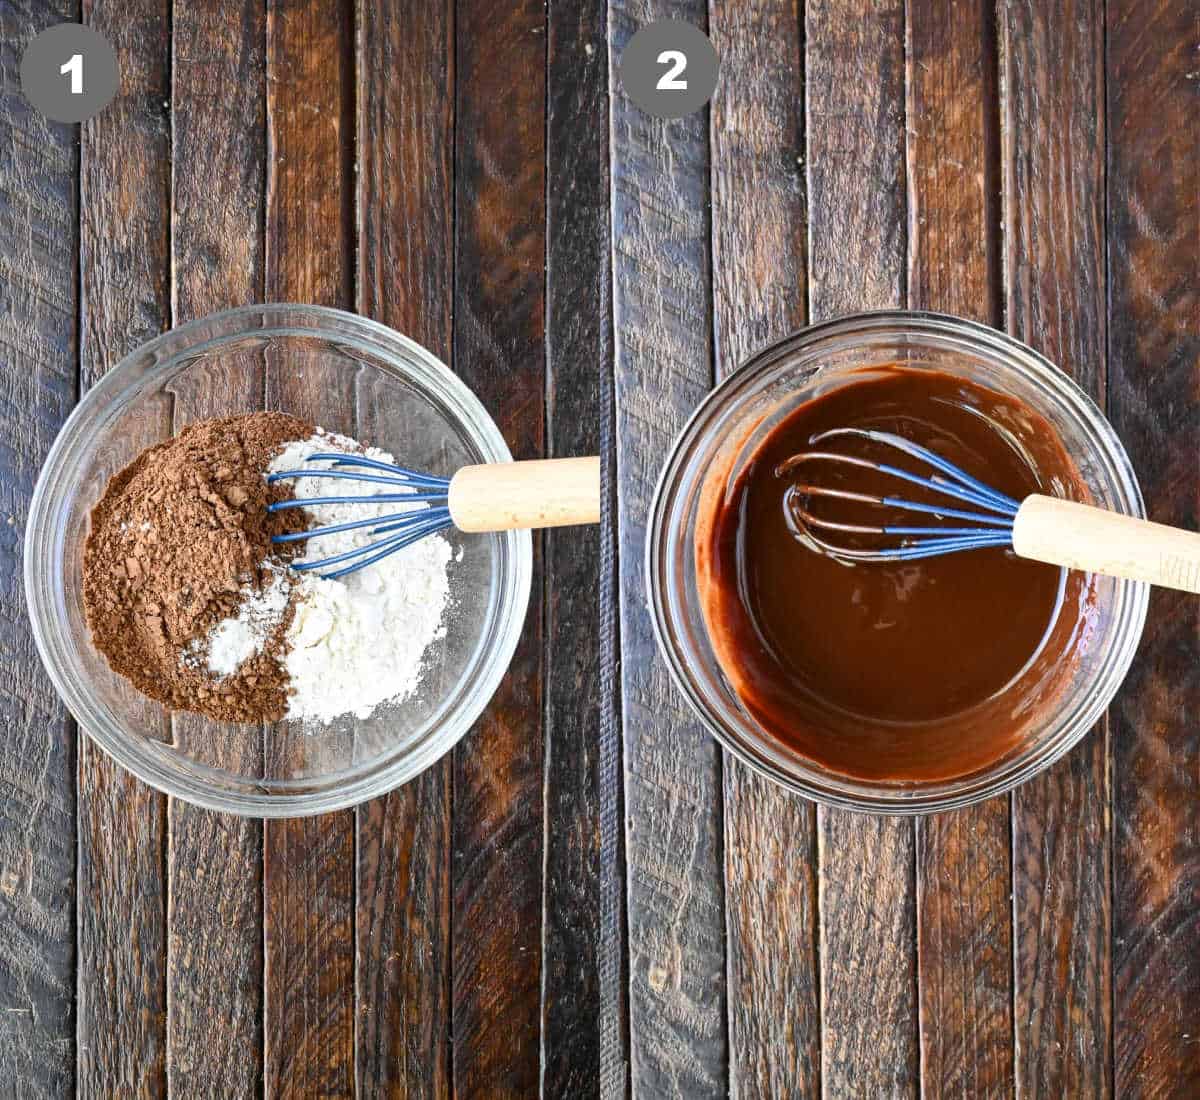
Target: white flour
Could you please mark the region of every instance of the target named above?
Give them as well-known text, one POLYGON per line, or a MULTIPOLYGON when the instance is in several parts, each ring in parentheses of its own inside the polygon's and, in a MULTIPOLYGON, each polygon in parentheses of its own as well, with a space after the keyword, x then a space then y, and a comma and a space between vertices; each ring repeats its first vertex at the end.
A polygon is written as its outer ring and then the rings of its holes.
MULTIPOLYGON (((444 614, 450 598, 447 570, 452 548, 444 536, 431 535, 341 579, 329 580, 310 573, 289 573, 281 583, 289 590, 296 610, 288 631, 285 664, 292 683, 288 718, 324 723, 345 714, 368 719, 378 705, 407 697, 419 686, 426 649, 445 635, 444 614)), ((274 604, 274 585, 241 607, 238 616, 220 623, 209 636, 208 669, 219 677, 230 674, 243 661, 261 649, 270 634, 259 604, 274 604)), ((353 439, 319 431, 312 439, 290 443, 270 464, 269 473, 301 468, 316 451, 363 451, 353 439)), ((394 486, 325 478, 301 478, 292 482, 296 498, 397 492, 394 486)), ((394 514, 403 507, 395 504, 366 505, 359 503, 304 507, 314 527, 394 514)), ((328 558, 379 540, 368 527, 309 540, 298 562, 328 558)), ((393 464, 392 455, 367 447, 367 457, 393 464)))
POLYGON ((279 626, 288 607, 290 586, 287 574, 282 567, 272 567, 273 581, 259 593, 249 586, 242 589, 243 600, 237 615, 220 622, 207 637, 207 670, 220 677, 225 677, 235 672, 242 663, 262 650, 265 643, 279 626))

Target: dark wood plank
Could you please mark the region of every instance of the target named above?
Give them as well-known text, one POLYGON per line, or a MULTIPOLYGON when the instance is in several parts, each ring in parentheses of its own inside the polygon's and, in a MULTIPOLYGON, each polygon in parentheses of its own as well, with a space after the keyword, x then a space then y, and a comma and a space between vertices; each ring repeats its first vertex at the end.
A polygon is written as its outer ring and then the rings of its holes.
MULTIPOLYGON (((710 34, 722 60, 722 78, 711 108, 714 337, 718 376, 728 373, 757 349, 803 325, 807 316, 802 15, 796 0, 720 0, 711 6, 710 34)), ((727 754, 724 759, 724 815, 731 1093, 744 1097, 818 1094, 820 1067, 819 976, 816 943, 817 906, 816 815, 812 804, 788 794, 727 754)))
MULTIPOLYGON (((1103 6, 1098 0, 1056 0, 1051 4, 1010 0, 1001 8, 1000 35, 1002 74, 1006 313, 1009 331, 1042 350, 1103 404, 1106 354, 1104 234, 1103 6)), ((1111 845, 1106 723, 1102 723, 1066 759, 1013 792, 1013 852, 1015 1073, 1019 1096, 1109 1096, 1111 1079, 1111 915, 1109 885, 1111 845)))
POLYGON ((447 362, 452 351, 454 132, 454 10, 449 0, 388 0, 382 4, 358 0, 359 40, 357 107, 359 118, 359 301, 362 311, 408 335, 447 362))
MULTIPOLYGON (((265 9, 251 0, 220 12, 189 0, 176 0, 172 13, 173 299, 176 324, 219 310, 261 300, 264 279, 263 200, 265 185, 265 9)), ((168 1037, 167 1070, 171 1092, 180 1095, 255 1096, 262 1088, 262 822, 214 813, 173 798, 169 803, 168 1037)), ((260 407, 265 379, 261 356, 230 364, 215 385, 207 374, 195 385, 185 376, 173 390, 175 430, 196 419, 260 407)), ((262 742, 256 737, 230 739, 212 732, 210 723, 195 716, 174 716, 175 741, 196 746, 208 761, 257 775, 262 765, 262 742)))
POLYGON ((907 0, 907 165, 909 204, 909 303, 912 308, 935 309, 994 324, 1000 321, 1002 294, 1000 224, 1000 169, 997 47, 993 8, 982 0, 907 0))
MULTIPOLYGON (((598 947, 600 930, 597 887, 599 872, 599 617, 598 588, 600 544, 594 527, 550 530, 546 536, 546 722, 542 1005, 542 1097, 553 1098, 597 1097, 600 1067, 598 947)), ((548 6, 546 155, 547 231, 546 284, 547 449, 553 457, 596 453, 600 447, 599 382, 610 366, 612 352, 606 19, 605 0, 570 0, 548 6)))
POLYGON ((7 1087, 14 1095, 49 1098, 73 1092, 75 1071, 74 936, 76 819, 74 725, 45 676, 33 646, 22 593, 20 547, 37 472, 75 397, 77 350, 77 154, 73 127, 51 123, 32 109, 19 90, 19 62, 26 44, 46 26, 79 17, 75 4, 16 4, 0 6, 0 779, 0 921, 6 931, 0 944, 0 1059, 7 1087))
MULTIPOLYGON (((359 310, 405 333, 448 362, 452 344, 453 266, 453 121, 454 117, 453 4, 443 0, 377 3, 359 2, 358 121, 359 135, 359 310)), ((450 875, 451 765, 447 757, 396 791, 359 807, 356 932, 357 1081, 360 1096, 443 1097, 450 1093, 450 875)))
MULTIPOLYGON (((456 10, 456 249, 454 367, 495 418, 517 459, 535 457, 545 451, 545 8, 538 0, 520 0, 502 9, 483 0, 462 0, 456 10)), ((544 723, 543 621, 545 608, 540 537, 534 539, 535 578, 525 631, 506 676, 483 718, 454 751, 453 894, 453 1081, 457 1096, 535 1096, 539 1081, 544 723)))
MULTIPOLYGON (((808 5, 806 28, 807 164, 809 187, 809 299, 814 321, 854 310, 902 306, 905 294, 904 101, 904 11, 901 1, 879 4, 858 0, 816 0, 808 5)), ((822 1085, 826 1095, 915 1096, 918 1080, 913 829, 911 821, 869 817, 820 807, 819 812, 822 1085)))
MULTIPOLYGON (((936 309, 996 324, 1000 321, 999 120, 994 11, 990 3, 949 0, 910 2, 908 36, 909 305, 936 309)), ((920 819, 916 830, 923 1097, 1009 1095, 1014 1088, 1012 1010, 1013 988, 1010 799, 1002 797, 961 811, 920 819)))
MULTIPOLYGON (((271 299, 348 307, 353 294, 351 157, 354 129, 352 10, 334 0, 272 0, 267 13, 267 96, 268 164, 266 244, 266 296, 271 299)), ((266 822, 264 829, 264 1077, 268 1096, 344 1095, 354 1090, 354 812, 345 811, 320 817, 266 822)), ((320 421, 332 430, 353 431, 355 402, 352 387, 312 366, 303 372, 276 371, 267 363, 268 402, 320 421)))
MULTIPOLYGON (((79 740, 78 965, 78 1095, 104 1097, 125 1093, 149 1097, 166 1095, 166 962, 165 799, 132 777, 86 739, 79 740)), ((85 389, 128 352, 169 325, 170 144, 169 139, 169 12, 166 0, 98 1, 84 6, 84 16, 116 46, 122 81, 120 94, 108 108, 81 128, 81 386, 85 389)), ((147 443, 170 431, 169 411, 164 407, 159 422, 147 417, 147 443)))
POLYGON ((267 186, 267 295, 271 301, 290 301, 347 308, 353 299, 354 266, 349 262, 354 191, 349 178, 354 144, 354 30, 352 9, 336 0, 269 0, 267 11, 267 134, 269 155, 267 186))
MULTIPOLYGON (((613 194, 615 379, 617 414, 618 521, 621 562, 622 721, 624 738, 631 1079, 633 1095, 688 1097, 725 1096, 728 1076, 720 751, 671 685, 652 634, 644 586, 645 521, 662 462, 676 434, 712 384, 708 122, 706 111, 669 123, 646 116, 625 96, 618 77, 612 81, 612 190, 613 194)), ((609 8, 610 66, 615 66, 637 27, 654 19, 678 18, 706 28, 704 3, 614 0, 609 8)))
MULTIPOLYGON (((1110 415, 1139 475, 1149 514, 1160 522, 1200 528, 1197 459, 1200 449, 1200 305, 1200 88, 1196 74, 1200 45, 1200 21, 1194 3, 1111 1, 1107 11, 1108 207, 1110 415)), ((1200 602, 1160 590, 1153 594, 1145 632, 1132 672, 1110 713, 1114 747, 1115 831, 1114 869, 1115 1095, 1134 1098, 1200 1095, 1200 833, 1197 829, 1200 785, 1200 602)))

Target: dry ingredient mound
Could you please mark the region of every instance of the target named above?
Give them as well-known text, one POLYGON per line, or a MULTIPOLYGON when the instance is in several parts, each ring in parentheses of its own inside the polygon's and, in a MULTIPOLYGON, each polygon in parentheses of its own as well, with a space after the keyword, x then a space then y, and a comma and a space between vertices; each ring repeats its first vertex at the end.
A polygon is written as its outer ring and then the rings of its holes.
POLYGON ((198 422, 168 441, 148 449, 111 479, 94 509, 84 555, 83 583, 85 610, 93 641, 115 671, 130 680, 139 691, 173 709, 197 712, 221 721, 248 722, 282 719, 289 707, 289 676, 282 663, 292 611, 284 608, 264 644, 227 675, 217 679, 201 662, 183 659, 221 623, 237 616, 249 593, 267 591, 278 576, 272 565, 271 534, 304 529, 308 521, 298 509, 270 514, 265 505, 291 495, 288 486, 268 487, 262 473, 287 442, 314 436, 314 425, 280 413, 257 413, 198 422))
MULTIPOLYGON (((340 579, 296 569, 291 587, 294 615, 287 629, 284 662, 291 684, 287 717, 316 727, 348 714, 367 720, 382 703, 403 701, 419 688, 429 647, 447 635, 444 614, 451 600, 448 572, 453 548, 441 534, 429 534, 340 579)), ((346 495, 347 481, 308 476, 291 482, 295 499, 314 501, 300 508, 313 527, 340 527, 376 518, 383 524, 399 510, 396 502, 370 503, 371 496, 390 496, 401 490, 387 483, 353 482, 353 502, 316 504, 315 500, 346 495)), ((317 452, 352 452, 391 466, 397 461, 391 453, 319 429, 310 439, 289 442, 268 468, 274 473, 310 466, 310 457, 317 452)), ((344 555, 373 555, 387 540, 368 525, 329 533, 306 541, 294 561, 310 563, 325 559, 349 561, 344 555)), ((226 620, 211 636, 207 663, 212 671, 220 633, 237 625, 226 620)), ((255 606, 263 604, 262 598, 242 606, 255 606)))

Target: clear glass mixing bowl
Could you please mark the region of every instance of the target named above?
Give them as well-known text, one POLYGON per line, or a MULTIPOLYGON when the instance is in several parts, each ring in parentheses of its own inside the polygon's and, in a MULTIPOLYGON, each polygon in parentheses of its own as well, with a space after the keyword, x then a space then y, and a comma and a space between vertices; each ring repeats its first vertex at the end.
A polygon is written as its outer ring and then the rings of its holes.
POLYGON ((807 400, 847 382, 850 372, 888 363, 945 371, 1019 398, 1054 425, 1097 505, 1130 515, 1145 515, 1135 475, 1119 440, 1096 406, 1068 377, 1032 349, 990 328, 949 316, 927 313, 891 311, 848 316, 808 328, 763 351, 711 392, 683 430, 666 463, 648 519, 647 580, 652 622, 673 679, 709 730, 734 754, 773 780, 801 794, 832 805, 878 813, 915 813, 942 810, 977 802, 1016 786, 1066 753, 1098 720, 1127 672, 1142 631, 1148 600, 1148 586, 1109 578, 1096 578, 1096 621, 1067 688, 1047 707, 1028 714, 1016 749, 983 770, 939 783, 873 783, 847 778, 806 759, 764 731, 742 705, 722 673, 707 632, 697 587, 694 547, 701 493, 728 484, 772 422, 807 400))
POLYGON ((270 409, 289 413, 382 447, 413 467, 449 477, 461 465, 512 460, 503 437, 478 400, 439 360, 411 341, 379 324, 338 310, 298 305, 265 305, 223 312, 170 331, 134 351, 87 393, 55 441, 35 488, 25 539, 25 587, 35 641, 50 678, 83 729, 121 764, 145 781, 170 794, 218 810, 269 818, 327 812, 376 796, 408 780, 452 748, 479 716, 505 673, 522 629, 531 584, 532 548, 529 532, 449 536, 455 548, 445 638, 427 651, 424 676, 416 693, 362 721, 347 716, 320 728, 285 722, 261 727, 231 724, 170 712, 133 690, 92 646, 84 615, 81 568, 89 514, 111 476, 148 446, 170 437, 194 419, 270 409), (299 387, 278 384, 288 376, 304 380, 299 387))

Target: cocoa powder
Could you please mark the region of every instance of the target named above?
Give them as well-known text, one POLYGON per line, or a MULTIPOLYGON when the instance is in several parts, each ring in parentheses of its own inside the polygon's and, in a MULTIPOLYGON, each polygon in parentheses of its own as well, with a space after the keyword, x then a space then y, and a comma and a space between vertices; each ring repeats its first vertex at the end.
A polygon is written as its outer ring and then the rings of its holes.
POLYGON ((288 708, 288 677, 281 660, 290 611, 262 649, 221 680, 208 673, 203 660, 185 659, 190 647, 203 642, 216 623, 236 613, 246 585, 258 592, 273 579, 263 563, 272 557, 271 535, 305 527, 300 509, 268 514, 266 504, 292 495, 286 484, 268 487, 263 472, 285 442, 311 437, 314 425, 276 412, 197 421, 171 440, 148 449, 112 478, 92 512, 84 559, 84 603, 93 642, 115 670, 146 695, 175 710, 191 711, 222 721, 249 722, 281 719, 288 708))

